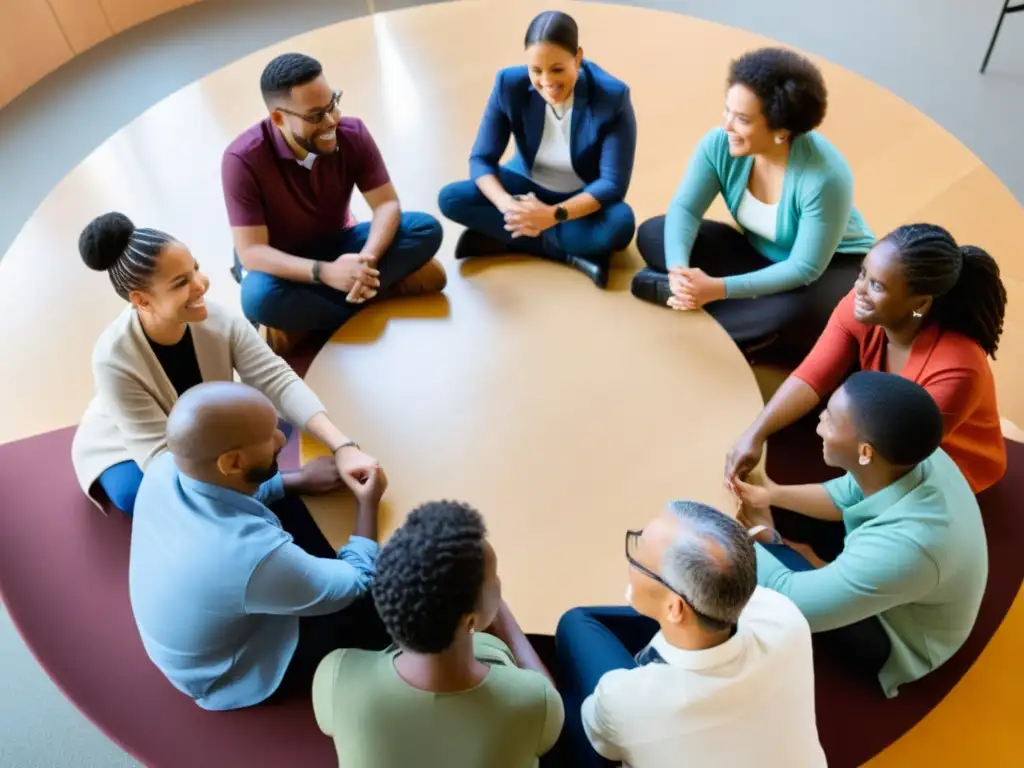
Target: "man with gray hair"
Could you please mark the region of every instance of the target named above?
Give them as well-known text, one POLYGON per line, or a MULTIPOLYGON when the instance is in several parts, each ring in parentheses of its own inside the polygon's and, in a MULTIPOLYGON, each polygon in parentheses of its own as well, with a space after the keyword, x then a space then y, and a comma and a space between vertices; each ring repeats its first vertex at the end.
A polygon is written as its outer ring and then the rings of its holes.
POLYGON ((744 528, 732 518, 694 501, 673 501, 642 530, 626 531, 625 554, 630 567, 627 599, 632 607, 576 608, 563 615, 556 632, 560 690, 566 705, 565 749, 572 750, 571 765, 587 768, 621 763, 632 768, 664 768, 756 765, 784 768, 819 768, 826 765, 815 722, 811 637, 808 623, 792 602, 777 593, 758 587, 754 545, 744 528))

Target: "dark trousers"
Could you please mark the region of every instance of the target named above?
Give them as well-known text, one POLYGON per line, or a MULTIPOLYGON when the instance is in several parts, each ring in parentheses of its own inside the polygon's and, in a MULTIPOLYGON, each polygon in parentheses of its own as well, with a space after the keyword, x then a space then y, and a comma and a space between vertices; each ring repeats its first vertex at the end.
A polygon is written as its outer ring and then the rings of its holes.
MULTIPOLYGON (((522 237, 513 239, 505 229, 504 216, 480 191, 472 180, 450 183, 440 191, 438 199, 439 208, 445 217, 470 229, 505 243, 514 251, 561 261, 568 255, 583 257, 592 262, 607 264, 612 252, 626 248, 632 239, 635 228, 635 219, 632 209, 623 201, 605 205, 598 211, 588 216, 558 224, 542 233, 540 237, 522 237)), ((505 190, 514 195, 524 195, 533 192, 540 201, 549 205, 560 203, 573 196, 573 193, 556 193, 538 186, 530 179, 502 166, 497 175, 505 190)))
MULTIPOLYGON (((853 667, 866 676, 876 677, 891 654, 891 642, 881 623, 877 617, 870 617, 843 627, 825 632, 816 633, 815 637, 816 645, 829 653, 841 658, 846 665, 853 667)), ((814 566, 810 563, 798 552, 783 544, 770 544, 764 546, 777 560, 791 570, 799 572, 813 570, 814 566)), ((842 523, 832 523, 841 527, 842 523)))
MULTIPOLYGON (((279 687, 267 701, 275 701, 292 696, 309 696, 317 666, 327 654, 339 648, 359 648, 369 650, 381 650, 390 646, 392 641, 379 616, 371 596, 365 596, 341 611, 330 614, 301 617, 298 645, 279 687)), ((288 496, 270 507, 278 517, 284 529, 293 536, 294 543, 313 556, 335 559, 337 554, 314 521, 300 497, 288 496)))
POLYGON ((581 710, 583 702, 596 688, 601 677, 610 670, 635 668, 637 664, 634 658, 650 641, 659 629, 656 622, 639 614, 630 607, 586 607, 569 610, 560 620, 555 635, 559 689, 565 705, 565 724, 559 746, 560 753, 565 763, 576 768, 607 768, 616 764, 595 753, 587 738, 582 725, 581 710))
MULTIPOLYGON (((346 302, 346 294, 324 285, 292 282, 266 273, 249 271, 242 280, 241 299, 243 312, 250 321, 285 332, 334 331, 369 303, 357 304, 346 302)), ((402 214, 401 223, 390 246, 381 257, 378 264, 381 293, 427 264, 439 250, 442 239, 441 224, 433 217, 425 213, 407 212, 402 214)), ((371 222, 363 222, 350 228, 333 233, 297 255, 311 260, 333 261, 344 253, 358 253, 367 242, 371 222)))
MULTIPOLYGON (((777 345, 799 355, 806 354, 824 329, 832 312, 843 296, 851 290, 859 272, 863 254, 844 254, 836 253, 823 275, 811 285, 780 293, 753 298, 727 299, 710 303, 704 308, 727 332, 738 345, 744 346, 778 336, 777 345)), ((724 277, 757 271, 773 264, 753 247, 744 234, 724 223, 704 219, 690 255, 690 266, 700 268, 711 277, 724 277)), ((643 222, 637 233, 637 248, 649 268, 667 274, 664 240, 664 215, 643 222)))

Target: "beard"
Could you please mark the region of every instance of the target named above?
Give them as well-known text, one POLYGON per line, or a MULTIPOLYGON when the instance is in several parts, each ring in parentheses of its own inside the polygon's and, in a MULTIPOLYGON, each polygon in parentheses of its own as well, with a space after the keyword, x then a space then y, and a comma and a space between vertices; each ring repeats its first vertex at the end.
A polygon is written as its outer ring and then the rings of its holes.
MULTIPOLYGON (((310 154, 318 156, 326 154, 322 150, 318 149, 313 139, 293 134, 293 139, 297 145, 310 154)), ((338 152, 340 148, 338 142, 335 142, 335 146, 328 154, 332 154, 338 152)))
POLYGON ((278 474, 279 470, 278 457, 280 452, 278 451, 274 455, 269 465, 262 467, 254 467, 247 469, 244 476, 247 483, 255 485, 260 485, 268 481, 278 474))

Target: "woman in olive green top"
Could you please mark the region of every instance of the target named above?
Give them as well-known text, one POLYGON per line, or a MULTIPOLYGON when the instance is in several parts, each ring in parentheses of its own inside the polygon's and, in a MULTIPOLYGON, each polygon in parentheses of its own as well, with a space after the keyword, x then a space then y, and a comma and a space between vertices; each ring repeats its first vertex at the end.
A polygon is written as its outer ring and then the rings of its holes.
POLYGON ((416 766, 455 768, 533 768, 557 740, 564 720, 563 705, 547 671, 502 600, 494 550, 486 540, 485 524, 476 509, 454 502, 432 502, 416 509, 381 551, 373 592, 379 613, 397 646, 381 653, 343 648, 328 655, 318 667, 313 686, 314 711, 321 731, 334 738, 340 765, 346 768, 409 768, 416 766))

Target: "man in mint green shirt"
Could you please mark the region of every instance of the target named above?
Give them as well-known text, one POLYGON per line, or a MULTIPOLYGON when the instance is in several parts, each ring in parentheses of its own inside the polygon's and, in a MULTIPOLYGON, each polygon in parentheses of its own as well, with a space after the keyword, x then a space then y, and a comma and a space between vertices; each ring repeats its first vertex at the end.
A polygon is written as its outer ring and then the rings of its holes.
POLYGON ((744 514, 758 540, 758 583, 785 594, 801 609, 815 632, 846 633, 851 642, 842 643, 851 654, 876 654, 878 678, 887 697, 895 697, 901 684, 919 679, 948 660, 966 640, 976 620, 988 575, 987 544, 977 500, 956 464, 939 448, 943 427, 941 414, 929 394, 917 384, 894 374, 858 371, 831 398, 818 426, 826 464, 847 470, 847 475, 822 485, 779 486, 766 479, 761 486, 737 481, 734 488, 744 505, 744 514), (769 504, 822 520, 841 521, 847 530, 843 551, 835 561, 816 569, 787 547, 771 527, 769 504), (876 641, 865 641, 872 625, 880 628, 889 644, 881 655, 876 641))
POLYGON ((564 719, 563 705, 548 672, 502 600, 494 550, 487 541, 483 520, 475 509, 455 502, 432 502, 415 509, 380 553, 373 593, 379 613, 397 646, 385 652, 338 650, 328 655, 318 668, 313 685, 313 706, 320 729, 335 740, 340 767, 348 768, 408 768, 412 766, 443 766, 447 768, 533 768, 558 739, 564 719))

